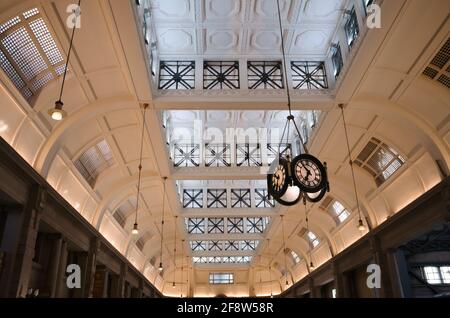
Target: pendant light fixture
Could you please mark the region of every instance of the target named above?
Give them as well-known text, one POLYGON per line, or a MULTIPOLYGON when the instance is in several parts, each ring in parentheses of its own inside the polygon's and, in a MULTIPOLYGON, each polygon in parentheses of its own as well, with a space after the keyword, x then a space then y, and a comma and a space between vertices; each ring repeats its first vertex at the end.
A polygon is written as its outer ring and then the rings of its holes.
POLYGON ((349 138, 347 125, 345 117, 344 106, 345 105, 341 104, 339 106, 341 110, 342 117, 343 123, 346 139, 346 141, 348 152, 349 163, 351 171, 354 190, 355 198, 356 201, 359 220, 358 221, 358 230, 362 232, 366 232, 366 228, 363 222, 362 217, 359 200, 357 188, 355 175, 352 157, 351 156, 351 152, 349 138))
POLYGON ((55 107, 49 110, 48 113, 54 121, 60 121, 64 119, 67 115, 66 111, 63 110, 64 103, 62 101, 63 94, 68 67, 69 62, 73 45, 74 38, 77 25, 77 20, 81 15, 81 0, 79 0, 77 9, 73 12, 75 16, 74 26, 73 27, 70 42, 69 48, 67 56, 67 59, 64 70, 62 83, 60 91, 59 98, 55 103, 55 107))
POLYGON ((146 124, 146 112, 149 105, 148 104, 144 104, 143 109, 144 107, 143 114, 143 122, 141 134, 140 153, 139 158, 138 175, 137 194, 136 203, 135 218, 135 222, 133 226, 132 233, 133 235, 137 235, 139 234, 138 223, 138 213, 140 197, 141 185, 142 173, 143 165, 142 167, 143 161, 143 154, 144 136, 146 124))
POLYGON ((174 255, 174 267, 173 278, 173 282, 172 287, 175 288, 176 286, 176 281, 175 283, 176 277, 176 257, 177 247, 176 249, 177 243, 177 224, 178 224, 177 220, 178 216, 175 216, 175 224, 174 230, 175 228, 174 249, 173 253, 174 255))
MULTIPOLYGON (((305 198, 304 197, 303 201, 305 213, 305 219, 307 231, 307 236, 309 233, 309 220, 307 212, 307 199, 305 198)), ((308 244, 309 248, 310 266, 310 271, 316 270, 312 259, 312 247, 310 241, 308 244)))
POLYGON ((292 111, 290 90, 289 83, 287 79, 287 63, 284 40, 280 5, 280 1, 277 0, 277 7, 282 50, 284 71, 284 81, 286 88, 289 114, 282 135, 278 152, 278 158, 272 164, 267 175, 268 191, 271 196, 281 205, 290 206, 297 204, 301 199, 304 192, 307 199, 312 202, 319 202, 329 189, 328 178, 326 168, 326 163, 322 163, 319 159, 309 154, 308 150, 296 123, 292 111), (283 156, 280 150, 282 143, 290 145, 291 124, 301 142, 301 149, 298 150, 300 154, 294 157, 290 146, 283 156))
POLYGON ((161 231, 161 235, 160 254, 160 258, 159 271, 162 272, 163 270, 163 249, 164 229, 164 223, 165 205, 165 201, 166 183, 167 177, 164 177, 163 180, 163 193, 162 212, 161 231))

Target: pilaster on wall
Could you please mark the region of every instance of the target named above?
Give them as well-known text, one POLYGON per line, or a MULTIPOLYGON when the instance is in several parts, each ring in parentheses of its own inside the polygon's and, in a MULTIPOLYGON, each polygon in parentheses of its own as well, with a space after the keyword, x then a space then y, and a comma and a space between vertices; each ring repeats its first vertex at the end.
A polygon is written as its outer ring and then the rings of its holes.
POLYGON ((46 191, 38 185, 31 186, 28 200, 24 208, 18 207, 9 211, 7 216, 4 236, 5 242, 2 243, 2 249, 6 252, 4 258, 3 274, 0 278, 0 285, 4 287, 0 291, 0 297, 9 297, 13 298, 26 296, 31 273, 34 252, 42 210, 44 209, 46 200, 46 191))
POLYGON ((89 249, 87 256, 85 271, 86 272, 85 277, 83 289, 83 298, 91 298, 93 295, 93 289, 94 285, 95 275, 97 260, 97 255, 100 248, 100 242, 98 238, 92 238, 90 242, 89 249))

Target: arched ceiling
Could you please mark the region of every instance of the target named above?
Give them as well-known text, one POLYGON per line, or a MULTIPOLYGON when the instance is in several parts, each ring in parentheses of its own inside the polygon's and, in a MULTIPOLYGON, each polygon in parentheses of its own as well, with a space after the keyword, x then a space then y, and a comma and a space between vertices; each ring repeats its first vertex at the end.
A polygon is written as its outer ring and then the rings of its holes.
MULTIPOLYGON (((405 165, 380 188, 364 169, 357 167, 356 173, 364 222, 372 229, 438 182, 450 164, 449 89, 422 76, 422 71, 449 36, 449 23, 443 14, 450 4, 444 1, 383 2, 383 29, 371 30, 362 27, 360 40, 351 52, 344 50, 345 68, 337 82, 329 74, 329 90, 292 92, 298 120, 309 126, 309 148, 312 153, 328 163, 331 185, 330 202, 339 201, 350 216, 340 224, 331 210, 318 204, 308 206, 309 230, 319 238, 320 244, 312 249, 305 235, 305 212, 303 207, 259 206, 257 190, 264 189, 264 177, 259 166, 174 167, 174 128, 187 126, 191 132, 193 120, 200 119, 207 128, 282 128, 275 116, 286 110, 284 90, 250 91, 244 88, 238 91, 211 93, 198 87, 191 91, 165 93, 157 89, 157 77, 151 75, 151 66, 140 24, 143 2, 137 7, 135 1, 110 0, 106 1, 82 1, 82 26, 76 33, 63 100, 68 117, 58 123, 51 120, 46 112, 55 104, 62 78, 48 82, 32 101, 25 100, 5 74, 1 71, 0 135, 13 145, 72 205, 157 285, 164 294, 173 296, 186 292, 193 296, 219 294, 240 295, 277 293, 286 288, 282 274, 286 270, 283 260, 286 247, 298 254, 301 260, 297 265, 291 258, 287 263, 291 284, 308 274, 310 260, 318 266, 340 252, 364 234, 357 231, 358 217, 338 103, 346 104, 352 158, 356 158, 373 137, 383 141, 407 159, 405 165), (92 182, 86 181, 75 165, 80 156, 103 141, 107 143, 112 160, 106 166, 96 166, 98 173, 92 182), (140 233, 136 238, 131 234, 137 197, 140 133, 143 123, 142 112, 145 104, 149 105, 144 136, 142 185, 139 200, 138 218, 140 233), (202 219, 207 232, 209 219, 224 219, 217 233, 191 233, 186 223, 193 218, 202 219), (208 275, 214 271, 235 273, 236 284, 209 290, 208 275), (203 189, 202 209, 183 207, 183 190, 203 189), (232 190, 249 189, 249 207, 234 205, 232 190), (223 205, 208 199, 208 190, 226 190, 227 199, 223 205), (243 233, 227 233, 231 218, 242 220, 243 233), (214 240, 225 250, 231 241, 237 242, 238 250, 208 251, 214 240), (267 219, 268 223, 261 232, 254 232, 250 219, 267 219), (205 242, 206 250, 193 251, 195 241, 205 242), (161 261, 165 265, 162 274, 156 269, 161 261), (411 22, 418 12, 424 13, 418 21, 411 22), (181 290, 172 290, 173 277, 181 290), (317 114, 317 121, 311 126, 311 114, 317 114), (207 258, 201 264, 194 262, 194 258, 207 258), (164 177, 168 177, 163 203, 164 177), (256 241, 254 249, 244 245, 256 241), (411 32, 419 35, 410 41, 411 32)), ((158 44, 158 61, 195 59, 200 76, 204 70, 198 68, 206 59, 239 60, 241 65, 251 59, 280 59, 279 39, 273 14, 275 0, 224 1, 164 0, 151 3, 153 35, 158 44)), ((338 32, 344 18, 342 12, 354 3, 361 10, 361 1, 328 0, 290 1, 281 1, 289 59, 327 60, 330 56, 330 44, 344 35, 338 32)), ((35 6, 39 9, 60 51, 66 55, 71 32, 66 26, 68 0, 15 1, 7 0, 0 3, 0 23, 35 6)))

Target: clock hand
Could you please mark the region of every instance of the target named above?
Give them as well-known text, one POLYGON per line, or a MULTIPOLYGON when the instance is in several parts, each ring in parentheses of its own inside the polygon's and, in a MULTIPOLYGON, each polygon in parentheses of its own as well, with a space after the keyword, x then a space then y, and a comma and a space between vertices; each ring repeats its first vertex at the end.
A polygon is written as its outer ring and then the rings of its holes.
POLYGON ((304 177, 304 180, 307 181, 309 180, 309 176, 311 176, 312 175, 311 170, 306 167, 302 161, 300 161, 300 162, 302 166, 306 171, 307 173, 306 177, 304 177))

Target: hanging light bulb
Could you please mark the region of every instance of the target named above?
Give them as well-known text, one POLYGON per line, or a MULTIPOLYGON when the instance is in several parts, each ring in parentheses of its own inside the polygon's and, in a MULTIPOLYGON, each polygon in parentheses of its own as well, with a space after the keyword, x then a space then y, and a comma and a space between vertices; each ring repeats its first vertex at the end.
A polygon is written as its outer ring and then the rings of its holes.
POLYGON ((172 287, 173 288, 175 289, 176 288, 176 284, 177 283, 173 282, 172 287))
MULTIPOLYGON (((62 83, 61 87, 58 101, 55 102, 55 107, 49 110, 48 113, 54 121, 60 121, 64 119, 68 114, 62 109, 64 105, 62 100, 65 84, 68 68, 68 66, 72 50, 75 33, 77 27, 77 23, 74 23, 68 52, 67 59, 64 70, 62 83)), ((75 19, 79 18, 81 14, 80 8, 81 4, 81 0, 79 0, 78 3, 77 9, 72 12, 75 14, 75 19)))
POLYGON ((163 271, 163 266, 162 262, 160 262, 158 270, 161 272, 163 271))
POLYGON ((364 224, 362 219, 359 219, 358 228, 359 231, 364 232, 366 231, 366 228, 364 224))
POLYGON ((52 119, 56 121, 60 121, 64 119, 66 117, 67 113, 62 109, 64 104, 63 103, 63 102, 59 100, 60 101, 55 102, 55 106, 54 108, 49 110, 49 112, 48 112, 52 119))
POLYGON ((140 197, 141 189, 142 171, 143 167, 143 153, 144 135, 146 124, 146 112, 149 105, 144 103, 143 108, 143 122, 141 134, 140 152, 139 156, 138 177, 137 190, 136 201, 135 218, 135 222, 133 226, 132 233, 132 235, 137 235, 139 234, 138 223, 138 214, 140 197))
POLYGON ((315 267, 312 261, 310 263, 310 269, 311 271, 315 270, 315 267))
POLYGON ((133 227, 132 233, 133 235, 137 235, 139 234, 138 225, 136 222, 133 227))
POLYGON ((346 138, 347 147, 349 160, 349 164, 352 176, 355 198, 357 206, 359 219, 358 224, 358 230, 362 232, 366 231, 366 228, 362 220, 362 215, 359 200, 357 188, 355 175, 352 158, 351 155, 351 151, 347 126, 344 109, 344 105, 340 103, 339 107, 341 110, 342 119, 346 138))

